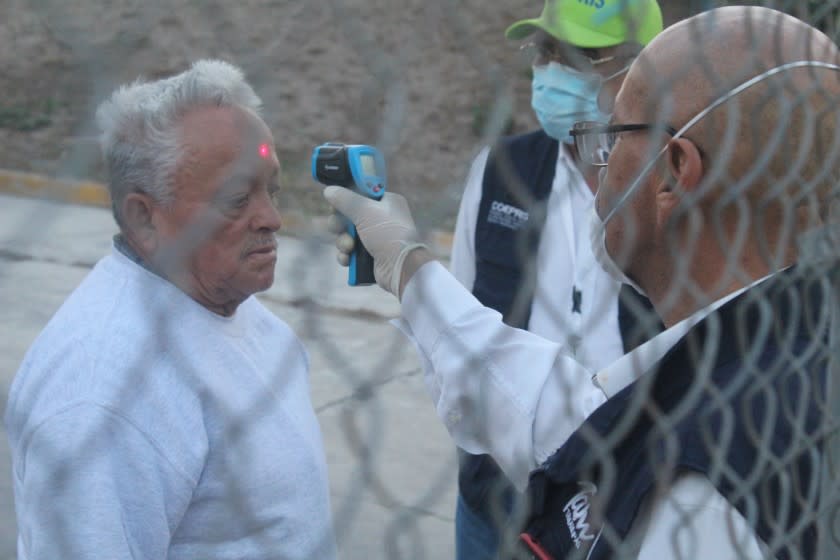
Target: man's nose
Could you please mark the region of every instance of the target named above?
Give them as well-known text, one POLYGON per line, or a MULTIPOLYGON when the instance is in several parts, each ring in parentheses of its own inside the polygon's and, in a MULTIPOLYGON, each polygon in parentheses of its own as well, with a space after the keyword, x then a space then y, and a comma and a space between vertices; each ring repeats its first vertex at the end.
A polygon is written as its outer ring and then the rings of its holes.
POLYGON ((267 191, 263 191, 258 202, 256 212, 252 220, 252 228, 256 230, 267 229, 273 232, 278 231, 282 226, 280 213, 272 197, 267 191))

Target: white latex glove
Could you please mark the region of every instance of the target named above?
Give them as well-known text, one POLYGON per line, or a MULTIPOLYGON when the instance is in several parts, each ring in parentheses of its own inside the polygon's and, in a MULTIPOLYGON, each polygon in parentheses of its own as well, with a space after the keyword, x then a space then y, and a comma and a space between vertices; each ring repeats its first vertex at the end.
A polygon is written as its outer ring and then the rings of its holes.
MULTIPOLYGON (((379 286, 398 297, 403 265, 408 254, 415 249, 426 247, 420 242, 409 207, 404 197, 394 193, 386 193, 381 200, 377 201, 362 196, 346 188, 329 185, 324 191, 324 196, 330 205, 353 223, 360 239, 374 260, 374 275, 379 286)), ((338 215, 330 218, 329 228, 335 233, 341 232, 336 241, 336 245, 339 250, 338 262, 347 267, 354 244, 352 237, 346 233, 345 223, 338 215)))

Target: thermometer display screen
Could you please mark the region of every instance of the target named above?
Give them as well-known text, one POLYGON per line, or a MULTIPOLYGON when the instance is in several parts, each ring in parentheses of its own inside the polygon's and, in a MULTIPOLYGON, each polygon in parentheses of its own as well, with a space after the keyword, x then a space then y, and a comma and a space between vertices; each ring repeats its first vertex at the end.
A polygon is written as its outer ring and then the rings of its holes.
POLYGON ((375 160, 372 155, 367 154, 360 156, 360 161, 362 169, 363 174, 367 176, 378 176, 376 169, 375 160))

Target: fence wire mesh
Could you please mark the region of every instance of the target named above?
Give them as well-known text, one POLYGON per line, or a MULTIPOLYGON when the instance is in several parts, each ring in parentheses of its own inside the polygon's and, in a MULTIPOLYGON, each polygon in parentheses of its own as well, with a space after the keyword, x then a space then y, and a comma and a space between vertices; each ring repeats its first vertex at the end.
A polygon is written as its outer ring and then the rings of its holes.
MULTIPOLYGON (((220 400, 201 403, 227 422, 212 429, 187 423, 191 404, 147 413, 150 430, 167 426, 167 437, 193 442, 216 438, 221 459, 199 475, 220 482, 213 495, 199 496, 229 516, 187 528, 206 535, 248 533, 274 507, 279 485, 294 505, 318 461, 272 432, 283 396, 309 394, 321 431, 329 478, 330 530, 319 519, 291 527, 309 535, 310 557, 329 557, 329 541, 335 540, 340 558, 454 558, 459 457, 449 432, 473 452, 490 450, 508 475, 527 473, 553 454, 599 403, 573 402, 615 358, 596 342, 619 337, 619 307, 630 317, 632 347, 655 336, 661 324, 686 317, 686 298, 698 308, 759 279, 757 261, 796 266, 750 290, 738 310, 713 314, 682 343, 687 367, 672 375, 682 383, 668 385, 640 358, 624 362, 635 388, 607 432, 587 423, 577 432, 576 482, 597 482, 598 493, 585 501, 606 558, 701 558, 707 541, 732 542, 733 558, 840 558, 840 446, 836 431, 840 419, 837 230, 840 73, 807 67, 783 72, 730 99, 681 135, 698 150, 703 172, 696 191, 682 191, 670 223, 658 224, 656 196, 637 203, 608 199, 623 227, 613 251, 645 262, 646 250, 670 255, 667 277, 653 311, 626 288, 592 302, 597 285, 571 285, 572 314, 546 306, 538 320, 563 348, 552 365, 540 357, 498 372, 522 342, 481 316, 464 318, 429 354, 447 352, 456 358, 433 362, 436 374, 424 380, 425 360, 387 320, 400 316, 399 302, 377 287, 349 288, 323 219, 329 211, 309 173, 312 147, 333 140, 378 145, 388 162, 388 189, 406 196, 425 241, 446 261, 472 159, 507 135, 524 133, 539 127, 531 109, 531 65, 503 32, 513 21, 538 15, 541 2, 331 0, 327 2, 182 0, 170 2, 67 0, 0 0, 0 182, 0 394, 6 414, 13 377, 38 333, 109 248, 117 227, 110 212, 42 199, 71 199, 57 188, 33 200, 33 182, 10 171, 31 172, 65 180, 108 181, 94 118, 95 110, 116 87, 138 78, 159 79, 181 71, 200 58, 221 58, 239 66, 263 102, 262 116, 274 135, 279 165, 281 231, 274 284, 258 298, 296 333, 308 353, 309 382, 302 389, 287 371, 300 358, 285 341, 259 355, 275 365, 255 386, 230 389, 222 379, 239 366, 215 347, 198 361, 181 344, 188 324, 154 288, 138 295, 147 305, 143 334, 121 359, 129 382, 116 388, 112 398, 129 408, 135 397, 160 386, 159 371, 220 400), (633 458, 652 468, 649 492, 623 486, 633 458), (540 399, 528 401, 530 369, 551 368, 540 399), (512 418, 521 398, 534 406, 527 433, 512 418), (641 515, 629 531, 614 513, 628 507, 641 515), (656 239, 655 231, 668 231, 667 243, 640 249, 633 239, 656 239), (712 509, 727 531, 711 534, 702 512, 712 509), (467 344, 459 334, 466 324, 482 343, 467 344), (218 376, 196 367, 198 363, 217 363, 218 376), (692 469, 681 451, 699 453, 692 469), (648 538, 658 526, 667 528, 655 543, 648 538), (687 483, 695 503, 680 502, 687 483), (704 483, 685 475, 703 470, 704 483), (264 454, 266 441, 281 446, 264 454), (725 509, 720 494, 738 509, 725 509)), ((679 68, 648 66, 636 118, 659 125, 633 157, 663 174, 681 163, 661 157, 665 122, 678 128, 735 85, 787 61, 784 48, 824 61, 828 53, 808 48, 809 35, 786 36, 773 24, 750 22, 746 49, 699 48, 718 27, 692 27, 679 68)), ((532 301, 551 301, 554 282, 541 258, 552 247, 530 226, 566 220, 578 244, 587 244, 587 217, 553 214, 550 200, 538 202, 509 157, 496 160, 509 203, 530 213, 513 253, 525 263, 506 320, 513 325, 536 320, 532 301)), ((61 427, 54 438, 80 436, 75 458, 41 449, 42 457, 63 463, 45 480, 58 502, 76 479, 99 492, 111 425, 61 427)), ((13 505, 25 462, 0 446, 0 558, 17 559, 17 542, 36 542, 42 535, 19 532, 13 505)), ((503 530, 498 553, 505 559, 517 555, 519 529, 532 522, 534 496, 511 500, 506 483, 490 487, 487 510, 503 530)), ((840 1, 741 2, 793 14, 838 42, 840 1)), ((34 514, 66 538, 65 557, 81 557, 73 508, 40 502, 34 514)), ((219 222, 200 214, 163 253, 174 262, 213 235, 219 222)), ((660 0, 666 25, 733 2, 660 0)), ((57 369, 64 361, 85 368, 69 336, 55 339, 57 369)), ((161 497, 141 486, 127 493, 126 515, 161 497)), ((275 534, 269 523, 250 535, 251 551, 270 547, 275 534)), ((435 302, 442 294, 423 289, 416 299, 435 302)), ((91 519, 85 531, 110 526, 108 519, 91 519)), ((81 330, 105 318, 91 315, 79 324, 81 330)), ((628 188, 636 177, 612 178, 628 188)), ((171 535, 158 536, 166 551, 171 535)), ((576 547, 568 558, 587 557, 576 547)))

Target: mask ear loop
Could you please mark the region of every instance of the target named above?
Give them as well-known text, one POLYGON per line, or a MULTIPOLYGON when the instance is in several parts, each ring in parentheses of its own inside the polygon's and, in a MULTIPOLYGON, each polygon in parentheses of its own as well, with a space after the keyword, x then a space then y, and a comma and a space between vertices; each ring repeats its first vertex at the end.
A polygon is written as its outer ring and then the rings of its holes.
POLYGON ((602 77, 602 83, 609 81, 623 74, 627 73, 632 65, 632 61, 624 67, 606 77, 602 77))
POLYGON ((632 61, 630 64, 606 77, 601 77, 599 82, 596 102, 600 111, 607 117, 611 116, 614 101, 610 103, 609 110, 606 109, 607 103, 603 102, 603 87, 605 83, 629 71, 629 70, 632 65, 632 61))
MULTIPOLYGON (((690 128, 716 108, 738 94, 768 78, 785 71, 796 68, 811 67, 826 69, 840 72, 840 66, 834 64, 815 61, 804 60, 783 64, 768 70, 748 80, 721 96, 691 119, 673 135, 672 139, 680 138, 690 128)), ((639 186, 644 178, 651 171, 658 160, 667 150, 667 144, 646 164, 642 171, 621 196, 614 207, 602 221, 602 227, 606 227, 607 223, 626 202, 639 186)))

